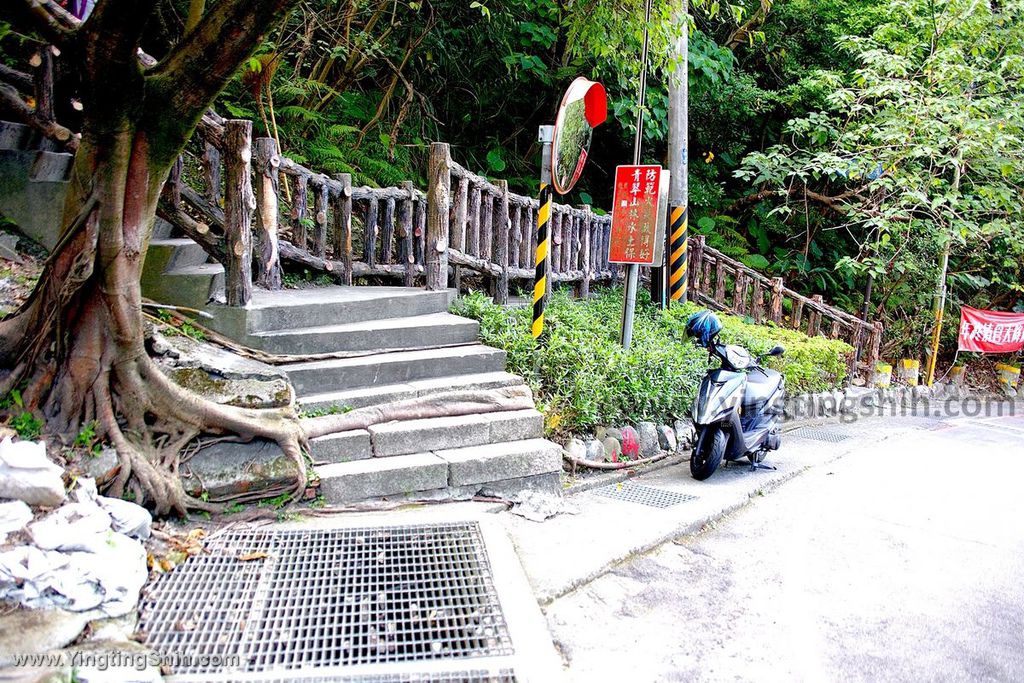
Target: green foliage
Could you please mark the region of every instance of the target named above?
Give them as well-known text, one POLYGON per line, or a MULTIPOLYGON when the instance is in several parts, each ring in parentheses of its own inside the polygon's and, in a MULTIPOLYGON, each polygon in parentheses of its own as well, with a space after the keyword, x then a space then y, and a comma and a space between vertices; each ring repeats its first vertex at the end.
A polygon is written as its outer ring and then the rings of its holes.
MULTIPOLYGON (((951 248, 951 300, 984 305, 996 298, 1011 306, 1024 307, 1024 223, 1019 212, 1024 184, 1024 116, 1019 104, 1024 94, 1024 4, 1018 0, 997 6, 963 0, 891 2, 883 20, 876 12, 874 28, 868 35, 845 36, 839 42, 854 68, 848 72, 818 72, 812 77, 827 94, 822 109, 788 121, 788 142, 748 155, 735 175, 742 180, 779 191, 779 195, 793 197, 772 210, 779 216, 808 220, 808 200, 826 203, 838 214, 838 225, 852 237, 852 245, 830 254, 809 233, 803 258, 835 263, 836 274, 817 273, 819 288, 839 290, 861 276, 875 276, 877 301, 886 311, 888 331, 895 351, 917 354, 930 331, 930 317, 919 313, 929 309, 944 246, 951 248)), ((800 264, 810 274, 811 264, 800 264)))
POLYGON ((292 497, 291 494, 286 492, 274 498, 266 500, 263 500, 258 503, 258 507, 264 508, 265 507, 269 507, 276 510, 280 510, 286 506, 290 502, 292 497))
MULTIPOLYGON (((664 423, 687 414, 701 378, 709 367, 707 354, 684 337, 685 319, 698 308, 689 305, 662 312, 642 300, 638 308, 632 348, 626 353, 617 342, 622 298, 619 290, 604 290, 588 301, 575 300, 556 291, 545 312, 548 341, 540 352, 539 370, 535 370, 536 351, 529 329, 531 310, 500 307, 478 292, 457 300, 452 312, 479 320, 483 342, 507 351, 509 370, 526 378, 545 413, 549 431, 578 432, 600 425, 650 420, 664 423)), ((846 377, 846 361, 851 350, 845 343, 823 338, 811 339, 800 333, 771 327, 751 325, 731 316, 723 316, 723 341, 744 345, 756 354, 762 354, 779 341, 787 346, 787 355, 781 360, 771 360, 786 376, 789 392, 819 391, 841 385, 846 377)))
POLYGON ((18 435, 21 439, 28 440, 35 440, 39 438, 44 424, 42 420, 38 418, 30 412, 25 411, 17 415, 10 420, 10 426, 18 435))
POLYGON ((351 406, 334 404, 329 406, 308 410, 299 410, 298 414, 300 418, 309 418, 320 417, 330 415, 344 414, 352 410, 351 406))

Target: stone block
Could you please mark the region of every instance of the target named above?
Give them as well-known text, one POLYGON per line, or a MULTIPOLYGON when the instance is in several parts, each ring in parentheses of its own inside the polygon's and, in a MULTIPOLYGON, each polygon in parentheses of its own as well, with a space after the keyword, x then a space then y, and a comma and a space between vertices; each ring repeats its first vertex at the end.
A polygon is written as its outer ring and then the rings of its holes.
POLYGON ((531 440, 500 443, 456 449, 435 451, 436 455, 449 464, 449 486, 457 486, 512 479, 561 471, 562 450, 558 445, 543 439, 529 439, 531 440))
POLYGON ((479 415, 462 416, 403 421, 371 426, 369 430, 373 446, 373 452, 376 457, 384 457, 472 446, 487 443, 490 437, 491 421, 479 415))
POLYGON ((430 452, 386 458, 376 458, 346 463, 324 465, 317 468, 322 495, 330 503, 339 504, 374 498, 444 488, 448 483, 448 462, 430 452))
POLYGON ((481 416, 490 425, 489 436, 489 442, 494 443, 531 439, 543 437, 543 416, 539 411, 533 409, 510 411, 492 413, 481 416))
POLYGON ((366 430, 353 430, 315 438, 310 441, 313 464, 319 464, 338 463, 364 459, 373 457, 370 433, 366 430))
POLYGON ((198 496, 207 491, 211 499, 291 485, 295 483, 299 474, 298 466, 274 441, 257 439, 248 443, 222 442, 213 444, 201 450, 181 467, 180 473, 183 486, 190 495, 198 496))

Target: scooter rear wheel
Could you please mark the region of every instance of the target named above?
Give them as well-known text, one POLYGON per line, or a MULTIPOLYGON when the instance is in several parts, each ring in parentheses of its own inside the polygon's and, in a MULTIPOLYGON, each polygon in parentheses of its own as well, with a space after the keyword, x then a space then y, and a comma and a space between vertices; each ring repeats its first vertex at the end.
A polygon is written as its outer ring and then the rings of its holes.
POLYGON ((691 473, 694 478, 701 481, 710 477, 717 469, 721 463, 725 454, 728 443, 728 436, 720 427, 710 426, 701 430, 695 448, 691 454, 690 465, 691 473))

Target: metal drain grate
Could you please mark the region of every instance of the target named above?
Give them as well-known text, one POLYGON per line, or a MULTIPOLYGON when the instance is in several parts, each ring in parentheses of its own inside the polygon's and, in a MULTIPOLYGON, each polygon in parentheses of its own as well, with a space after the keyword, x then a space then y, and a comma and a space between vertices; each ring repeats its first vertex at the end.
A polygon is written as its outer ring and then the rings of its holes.
POLYGON ((672 491, 630 482, 628 481, 598 488, 593 490, 594 494, 604 497, 622 501, 636 503, 658 508, 666 508, 695 499, 698 497, 672 491))
POLYGON ((849 438, 849 435, 833 429, 813 427, 801 427, 788 433, 789 436, 800 438, 822 441, 832 443, 838 443, 849 438))
POLYGON ((506 622, 500 607, 480 529, 476 522, 428 525, 294 531, 232 530, 208 543, 208 553, 194 558, 158 580, 141 605, 140 626, 150 647, 172 658, 186 652, 190 657, 172 668, 178 674, 246 672, 302 668, 315 676, 315 668, 429 660, 512 655, 513 651, 506 622))
POLYGON ((516 677, 511 669, 489 670, 474 670, 435 672, 410 674, 404 673, 370 674, 348 676, 335 674, 265 679, 261 679, 260 683, 516 683, 516 677))

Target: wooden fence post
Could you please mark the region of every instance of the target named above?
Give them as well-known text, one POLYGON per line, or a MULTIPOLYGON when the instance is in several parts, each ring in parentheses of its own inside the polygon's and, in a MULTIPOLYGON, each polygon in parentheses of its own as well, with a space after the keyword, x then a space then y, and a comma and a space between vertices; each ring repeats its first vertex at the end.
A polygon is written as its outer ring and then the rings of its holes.
POLYGON ((387 198, 385 202, 383 215, 381 223, 381 251, 380 258, 382 263, 387 264, 393 263, 395 222, 395 208, 396 202, 394 198, 387 198))
POLYGON ((494 196, 489 192, 485 191, 481 193, 480 216, 480 257, 486 262, 494 262, 494 233, 495 229, 494 214, 494 196))
POLYGON ((401 251, 403 255, 405 270, 404 285, 411 288, 414 284, 416 259, 414 245, 415 192, 412 181, 403 181, 402 187, 408 194, 408 198, 402 200, 401 221, 401 237, 404 245, 401 251))
POLYGON ((592 276, 591 269, 591 254, 592 244, 591 221, 591 207, 588 205, 580 205, 580 208, 584 213, 581 224, 580 239, 580 264, 581 276, 580 283, 577 294, 579 298, 584 299, 589 298, 591 280, 592 276))
POLYGON ((509 295, 509 253, 510 239, 509 194, 507 180, 498 180, 496 183, 501 193, 498 198, 497 207, 494 218, 496 228, 495 261, 501 270, 497 280, 495 302, 500 305, 507 305, 509 295))
POLYGON ((30 65, 34 67, 33 74, 35 102, 35 115, 37 119, 46 122, 51 122, 55 121, 54 106, 54 76, 52 47, 44 44, 30 60, 30 65))
POLYGON ((509 210, 510 224, 510 243, 509 252, 510 256, 509 261, 510 267, 519 268, 521 264, 520 258, 521 254, 522 237, 521 228, 521 211, 519 206, 510 204, 509 210))
POLYGON ((429 166, 429 180, 426 234, 424 260, 427 290, 443 290, 447 288, 448 278, 448 254, 451 169, 450 149, 446 143, 432 143, 430 151, 429 166))
POLYGON ((470 255, 476 256, 480 256, 480 221, 481 189, 475 186, 471 188, 469 201, 468 214, 468 221, 466 247, 467 251, 470 255))
POLYGON ((278 170, 280 159, 277 154, 276 143, 273 138, 257 138, 254 143, 254 152, 253 156, 257 182, 256 195, 257 219, 257 233, 259 248, 257 283, 269 290, 282 289, 282 274, 280 262, 278 228, 279 216, 278 193, 278 170))
POLYGON ((725 265, 720 258, 716 257, 715 262, 716 271, 715 272, 715 279, 713 299, 721 306, 725 307, 726 285, 726 270, 725 265))
POLYGON ((343 266, 342 280, 345 285, 353 285, 352 244, 351 215, 352 211, 352 183, 351 174, 343 173, 334 175, 334 180, 341 185, 340 189, 334 197, 333 215, 334 259, 342 261, 343 266))
POLYGON ((752 303, 751 314, 756 324, 762 324, 764 315, 764 285, 760 279, 754 278, 751 280, 752 298, 752 303))
POLYGON ((793 329, 799 331, 802 321, 803 310, 805 305, 805 301, 803 297, 801 297, 794 300, 794 310, 792 320, 793 329))
POLYGON ((698 295, 700 287, 700 278, 703 270, 704 250, 704 246, 705 240, 703 235, 695 235, 690 238, 689 253, 689 301, 699 302, 698 295))
MULTIPOLYGON (((746 315, 747 276, 743 271, 737 268, 734 290, 734 299, 732 309, 738 315, 746 315)), ((719 267, 720 271, 722 267, 720 263, 719 267)))
POLYGON ((783 295, 784 283, 782 277, 777 277, 771 279, 770 319, 777 324, 781 324, 783 313, 783 295))
POLYGON ((880 359, 880 347, 883 330, 883 326, 881 322, 875 322, 869 338, 868 346, 867 365, 867 377, 869 384, 875 372, 876 367, 880 359))
POLYGON ((841 324, 838 318, 833 319, 829 335, 833 339, 837 339, 840 337, 841 329, 841 324))
MULTIPOLYGON (((292 240, 295 246, 301 250, 307 250, 307 230, 305 222, 308 211, 308 201, 307 196, 308 176, 303 174, 295 177, 295 190, 293 195, 291 211, 292 227, 292 240)), ((335 247, 335 258, 339 258, 341 252, 335 247)), ((337 234, 336 232, 335 244, 337 245, 337 234)))
POLYGON ((372 268, 377 264, 376 245, 378 232, 378 224, 379 202, 377 198, 371 197, 367 202, 366 212, 364 216, 364 249, 363 254, 365 263, 372 268))
POLYGON ((221 206, 221 154, 219 149, 211 143, 205 143, 202 161, 205 183, 205 196, 209 203, 217 207, 221 206))
MULTIPOLYGON (((466 253, 466 227, 468 211, 469 193, 469 182, 468 177, 458 177, 458 188, 453 197, 453 223, 450 227, 452 249, 466 253)), ((461 286, 462 272, 462 267, 457 265, 454 269, 454 285, 457 293, 461 286)))
POLYGON ((313 255, 321 259, 326 259, 326 251, 329 191, 329 186, 327 177, 321 175, 314 178, 313 184, 315 195, 315 229, 313 237, 313 255))
POLYGON ((823 297, 819 293, 811 297, 812 302, 816 305, 811 307, 811 311, 808 316, 808 328, 807 335, 812 337, 818 335, 820 327, 821 317, 821 313, 818 307, 823 303, 823 297))
POLYGON ((234 119, 225 121, 224 137, 226 194, 224 210, 225 222, 225 236, 227 257, 225 287, 226 299, 229 306, 245 306, 252 298, 252 217, 255 206, 251 180, 251 168, 252 150, 251 143, 252 121, 234 119))

